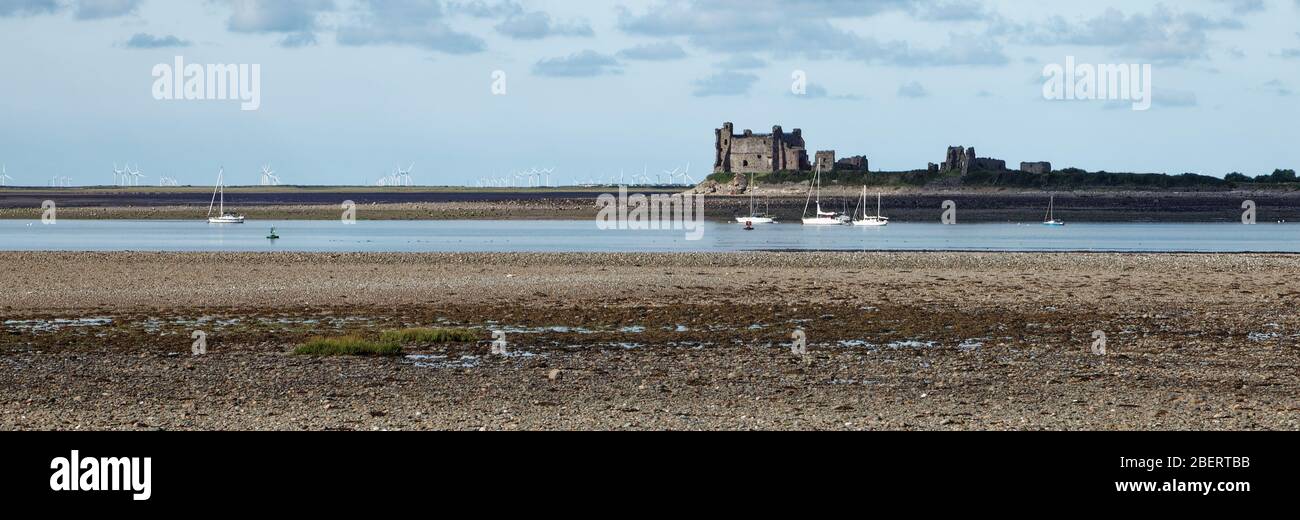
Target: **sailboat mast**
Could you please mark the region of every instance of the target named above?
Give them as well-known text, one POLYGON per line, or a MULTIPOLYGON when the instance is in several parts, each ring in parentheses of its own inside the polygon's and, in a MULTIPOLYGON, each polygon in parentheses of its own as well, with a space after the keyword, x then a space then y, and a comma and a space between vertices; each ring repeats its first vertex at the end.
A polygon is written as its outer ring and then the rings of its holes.
MULTIPOLYGON (((806 199, 805 207, 803 215, 807 217, 807 210, 812 200, 814 191, 818 191, 817 186, 820 169, 818 165, 812 184, 811 182, 810 190, 806 199)), ((818 211, 820 214, 819 193, 818 195, 818 211)))
MULTIPOLYGON (((859 203, 859 207, 862 207, 864 219, 866 216, 866 186, 864 185, 862 189, 862 194, 861 199, 859 203)), ((854 216, 856 219, 856 209, 854 216)))
POLYGON ((754 190, 754 174, 750 173, 749 182, 747 188, 750 192, 750 209, 751 217, 755 215, 754 199, 755 195, 754 190))
POLYGON ((214 187, 214 192, 210 203, 208 215, 211 218, 213 206, 215 205, 218 193, 221 183, 221 177, 222 175, 219 171, 219 174, 216 187, 214 187))
POLYGON ((823 216, 823 211, 820 205, 820 190, 821 184, 820 177, 821 169, 819 163, 816 170, 816 184, 817 212, 817 217, 820 218, 823 216))
POLYGON ((819 163, 816 169, 814 182, 815 182, 816 195, 816 199, 818 207, 818 211, 820 212, 820 173, 821 171, 819 163))

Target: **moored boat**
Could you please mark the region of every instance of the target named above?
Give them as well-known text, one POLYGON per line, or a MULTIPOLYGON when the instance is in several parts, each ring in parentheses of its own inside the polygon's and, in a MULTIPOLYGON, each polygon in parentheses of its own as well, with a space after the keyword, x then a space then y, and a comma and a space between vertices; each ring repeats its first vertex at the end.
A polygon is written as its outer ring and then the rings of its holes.
POLYGON ((877 193, 877 212, 875 216, 870 216, 866 215, 866 188, 864 185, 862 194, 862 198, 859 205, 863 208, 863 218, 859 220, 857 219, 853 220, 853 226, 880 227, 889 225, 889 219, 881 215, 881 195, 877 193))
POLYGON ((208 222, 211 224, 243 224, 245 220, 244 216, 224 211, 224 167, 219 172, 217 181, 217 185, 214 191, 213 198, 210 204, 208 215, 208 222), (219 199, 219 207, 216 218, 213 215, 214 206, 218 203, 219 199))
POLYGON ((823 211, 820 202, 821 172, 820 164, 818 165, 811 183, 807 202, 802 220, 803 225, 818 226, 845 225, 851 219, 847 216, 838 213, 823 211), (808 211, 810 204, 814 202, 814 194, 815 196, 815 202, 816 214, 812 217, 808 217, 808 211))

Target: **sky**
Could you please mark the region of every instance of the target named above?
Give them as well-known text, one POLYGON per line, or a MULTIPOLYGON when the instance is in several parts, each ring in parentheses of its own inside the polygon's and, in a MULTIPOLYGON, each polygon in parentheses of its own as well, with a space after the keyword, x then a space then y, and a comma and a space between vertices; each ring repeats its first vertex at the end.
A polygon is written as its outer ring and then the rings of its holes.
POLYGON ((975 146, 980 156, 1092 170, 1253 175, 1300 166, 1300 0, 1061 1, 1057 0, 558 0, 0 0, 0 160, 16 185, 48 185, 53 176, 69 177, 74 185, 112 184, 114 163, 134 165, 149 185, 168 175, 183 184, 210 185, 224 166, 228 184, 257 184, 261 165, 270 163, 285 184, 371 184, 398 166, 413 163, 416 184, 464 185, 530 168, 553 168, 556 183, 607 179, 621 172, 660 171, 689 165, 696 180, 712 170, 715 130, 725 121, 760 132, 801 128, 809 149, 868 156, 873 170, 909 170, 942 161, 947 145, 975 146), (1080 64, 1152 66, 1152 107, 1144 112, 1111 100, 1045 100, 1044 68, 1069 58, 1080 64), (173 63, 178 55, 188 64, 246 64, 260 67, 260 107, 246 112, 236 100, 155 100, 155 65, 173 63))

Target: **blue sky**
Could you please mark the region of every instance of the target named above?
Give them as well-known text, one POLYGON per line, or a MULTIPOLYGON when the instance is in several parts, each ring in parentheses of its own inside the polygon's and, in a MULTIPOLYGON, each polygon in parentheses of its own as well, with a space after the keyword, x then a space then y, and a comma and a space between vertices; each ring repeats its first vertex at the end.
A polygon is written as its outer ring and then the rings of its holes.
POLYGON ((54 175, 70 176, 77 185, 111 183, 113 162, 138 164, 152 185, 164 174, 188 184, 210 184, 221 165, 233 184, 256 184, 260 165, 269 161, 288 184, 368 184, 400 164, 414 163, 419 184, 464 184, 517 169, 550 168, 565 182, 648 168, 653 172, 692 163, 692 173, 704 174, 712 164, 712 131, 726 120, 741 129, 802 128, 810 148, 869 156, 873 169, 910 169, 941 161, 946 145, 975 146, 981 155, 1098 170, 1258 174, 1300 166, 1300 0, 1095 1, 965 0, 643 0, 627 1, 425 0, 0 0, 0 158, 18 184, 41 185, 54 175), (1067 55, 1081 63, 1152 64, 1155 90, 1152 110, 1136 112, 1101 101, 1049 101, 1042 98, 1043 66, 1063 63, 1067 55), (198 64, 260 64, 261 109, 243 112, 236 101, 157 101, 151 95, 153 65, 172 62, 176 55, 198 64), (791 94, 792 72, 805 71, 810 86, 802 97, 791 94), (493 73, 505 71, 507 95, 492 95, 493 73))

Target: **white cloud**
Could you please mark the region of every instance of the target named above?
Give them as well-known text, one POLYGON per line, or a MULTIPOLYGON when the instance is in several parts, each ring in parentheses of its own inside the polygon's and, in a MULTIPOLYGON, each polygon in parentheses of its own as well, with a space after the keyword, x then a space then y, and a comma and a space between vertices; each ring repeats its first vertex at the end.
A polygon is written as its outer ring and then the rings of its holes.
POLYGON ((631 60, 658 61, 668 61, 686 58, 687 54, 681 46, 669 41, 656 43, 644 44, 629 48, 619 52, 619 57, 631 60))
POLYGON ((332 11, 336 8, 333 0, 227 0, 231 13, 226 25, 231 32, 257 34, 284 34, 280 44, 289 48, 315 42, 319 24, 318 18, 321 14, 332 11))
POLYGON ((746 95, 759 80, 758 76, 747 73, 722 72, 714 74, 694 82, 694 88, 693 95, 699 97, 732 96, 746 95))
POLYGON ((897 93, 899 97, 916 99, 928 97, 929 93, 922 84, 916 81, 911 81, 900 86, 897 93))
POLYGON ((1242 29, 1241 22, 1228 18, 1213 19, 1197 13, 1175 11, 1161 4, 1148 13, 1125 14, 1117 9, 1110 8, 1098 16, 1078 21, 1069 20, 1059 16, 1052 17, 1044 23, 1024 27, 1023 41, 1036 45, 1092 46, 1114 49, 1121 56, 1161 63, 1174 63, 1207 58, 1211 43, 1209 35, 1212 31, 1242 29))
POLYGON ((336 37, 340 45, 353 46, 387 45, 416 47, 451 54, 471 54, 481 52, 487 47, 485 41, 474 35, 454 29, 448 22, 441 3, 436 0, 416 0, 405 2, 397 2, 382 0, 361 0, 362 13, 339 27, 336 37))
POLYGON ((125 47, 135 49, 151 49, 160 48, 189 47, 191 43, 173 35, 167 35, 157 36, 145 33, 137 33, 125 42, 125 47))
POLYGON ((541 60, 534 65, 533 73, 540 76, 573 78, 578 77, 589 77, 621 74, 622 70, 616 58, 588 50, 566 56, 541 60))
POLYGON ((75 15, 77 19, 88 20, 111 18, 136 13, 143 0, 77 0, 75 7, 75 15))
POLYGON ((969 43, 951 44, 935 49, 919 48, 906 41, 883 41, 840 28, 832 21, 870 17, 889 12, 910 13, 918 17, 931 16, 944 20, 962 20, 986 16, 980 4, 969 0, 954 0, 941 4, 909 0, 885 0, 870 2, 843 0, 756 0, 740 3, 735 0, 690 0, 656 4, 640 12, 618 7, 618 24, 623 31, 631 34, 660 37, 685 37, 691 45, 716 53, 764 53, 779 57, 794 56, 816 59, 847 58, 905 66, 1001 65, 1008 61, 998 42, 980 38, 974 49, 966 49, 969 43))
POLYGON ((495 27, 498 32, 513 39, 530 40, 540 39, 553 36, 566 36, 589 37, 594 36, 594 31, 585 20, 575 20, 564 22, 557 22, 548 14, 544 12, 528 12, 507 17, 495 27))

